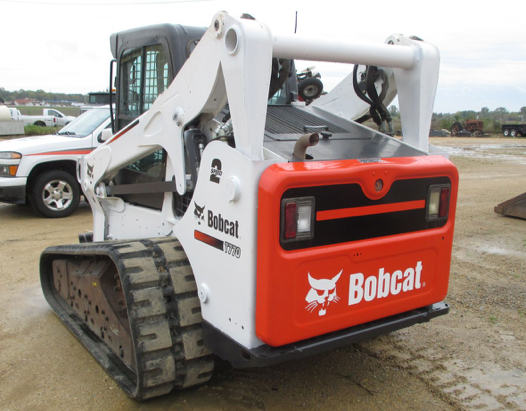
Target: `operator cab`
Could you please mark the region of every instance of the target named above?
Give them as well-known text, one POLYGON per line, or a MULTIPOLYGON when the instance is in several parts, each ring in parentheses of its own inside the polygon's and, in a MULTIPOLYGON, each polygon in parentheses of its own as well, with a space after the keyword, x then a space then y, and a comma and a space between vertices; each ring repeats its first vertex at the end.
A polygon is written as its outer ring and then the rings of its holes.
MULTIPOLYGON (((184 26, 175 24, 160 24, 128 30, 112 34, 110 38, 112 54, 117 64, 115 84, 110 84, 110 90, 115 85, 117 89, 115 105, 116 109, 113 133, 116 133, 124 128, 149 109, 157 97, 167 89, 194 49, 205 32, 206 28, 184 26)), ((120 185, 133 184, 145 184, 165 181, 166 152, 160 150, 127 166, 115 178, 115 183, 120 185)), ((283 73, 287 74, 277 83, 274 79, 274 89, 278 89, 269 99, 270 105, 287 105, 297 98, 297 83, 294 62, 287 62, 288 68, 284 70, 282 62, 276 60, 273 65, 273 77, 278 77, 283 73)), ((124 201, 151 208, 161 209, 165 193, 151 193, 145 196, 143 190, 136 193, 118 194, 124 201)), ((199 145, 184 138, 188 148, 199 145)), ((222 117, 228 114, 228 109, 218 115, 222 117)), ((176 199, 178 204, 188 200, 176 199)), ((189 137, 194 140, 199 137, 194 135, 189 137)))
MULTIPOLYGON (((117 133, 150 108, 157 97, 167 89, 205 32, 205 28, 184 26, 173 24, 161 24, 127 30, 112 34, 110 40, 111 52, 117 64, 115 84, 117 89, 115 106, 116 112, 113 132, 117 133)), ((165 178, 166 152, 160 150, 132 163, 120 171, 115 178, 115 183, 121 185, 142 184, 145 188, 149 183, 163 182, 165 178)), ((132 192, 116 195, 128 202, 155 209, 161 209, 164 195, 161 191, 144 195, 143 189, 138 192, 132 192)), ((112 74, 109 81, 113 81, 112 74)))
POLYGON ((115 133, 127 126, 136 118, 149 109, 159 94, 168 88, 174 78, 186 61, 204 33, 206 28, 193 27, 171 24, 162 24, 128 30, 113 34, 110 36, 111 50, 118 67, 116 82, 118 86, 116 106, 116 122, 115 133))

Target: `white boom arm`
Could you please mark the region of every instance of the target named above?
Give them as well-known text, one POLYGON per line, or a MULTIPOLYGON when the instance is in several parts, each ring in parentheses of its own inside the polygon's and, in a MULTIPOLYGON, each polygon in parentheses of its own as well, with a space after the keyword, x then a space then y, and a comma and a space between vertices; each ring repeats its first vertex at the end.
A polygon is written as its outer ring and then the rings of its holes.
POLYGON ((187 191, 183 133, 188 123, 198 123, 201 129, 221 110, 228 101, 232 118, 236 147, 243 155, 255 161, 264 159, 263 146, 268 94, 271 75, 272 57, 313 60, 392 67, 398 89, 404 137, 404 142, 423 150, 428 151, 428 133, 438 78, 439 54, 435 46, 398 35, 389 37, 386 44, 374 45, 341 40, 302 37, 298 35, 273 36, 268 28, 259 21, 234 18, 222 11, 214 17, 212 24, 170 86, 154 103, 149 111, 96 150, 82 159, 80 165, 80 177, 83 190, 91 205, 94 214, 95 240, 104 240, 102 233, 106 223, 102 203, 115 204, 122 200, 106 196, 105 184, 124 166, 162 147, 168 152, 166 180, 170 181, 174 176, 178 193, 182 195, 187 191))

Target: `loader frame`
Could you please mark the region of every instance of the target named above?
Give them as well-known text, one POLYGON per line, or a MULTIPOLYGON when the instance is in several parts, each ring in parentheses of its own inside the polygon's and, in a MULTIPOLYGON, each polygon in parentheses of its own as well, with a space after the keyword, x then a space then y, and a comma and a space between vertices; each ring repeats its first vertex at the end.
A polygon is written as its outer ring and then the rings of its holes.
MULTIPOLYGON (((349 41, 311 38, 293 35, 273 35, 261 22, 234 18, 226 13, 219 12, 167 90, 157 98, 151 109, 116 134, 95 152, 83 158, 78 165, 81 184, 94 213, 94 241, 114 239, 175 235, 184 247, 195 273, 196 280, 202 291, 222 296, 218 301, 210 298, 203 304, 203 318, 247 348, 254 348, 262 344, 255 331, 254 316, 255 310, 257 243, 254 234, 257 229, 257 186, 261 174, 271 164, 287 161, 264 148, 264 139, 269 81, 253 79, 271 79, 272 58, 303 59, 387 66, 391 67, 399 97, 405 144, 426 156, 428 148, 427 134, 438 77, 439 55, 435 47, 427 43, 397 35, 389 37, 384 44, 366 44, 349 41), (121 168, 161 148, 167 152, 167 160, 164 185, 157 188, 150 186, 148 192, 164 192, 162 210, 147 209, 126 202, 111 193, 119 189, 108 184, 121 168), (232 215, 239 215, 240 233, 233 245, 243 250, 240 258, 233 262, 222 255, 213 265, 199 257, 206 249, 196 252, 193 209, 206 203, 208 211, 213 197, 226 197, 227 201, 212 211, 232 220, 232 215), (212 141, 205 148, 201 160, 202 166, 196 188, 188 181, 188 166, 186 162, 184 133, 191 127, 197 127, 207 134, 218 125, 214 119, 228 102, 232 121, 235 149, 221 142, 212 141), (223 169, 222 184, 212 188, 204 186, 208 178, 206 170, 217 159, 231 167, 223 169), (173 213, 176 196, 183 197, 193 192, 192 201, 182 219, 173 213), (222 284, 233 281, 250 296, 238 302, 235 292, 222 284), (212 274, 216 268, 229 275, 219 282, 212 274), (235 311, 238 318, 234 322, 230 313, 235 311), (252 274, 240 277, 241 272, 252 274)), ((322 115, 332 116, 337 107, 314 103, 310 109, 322 115)), ((369 106, 362 102, 361 117, 369 106)), ((348 95, 354 95, 349 86, 348 95)))

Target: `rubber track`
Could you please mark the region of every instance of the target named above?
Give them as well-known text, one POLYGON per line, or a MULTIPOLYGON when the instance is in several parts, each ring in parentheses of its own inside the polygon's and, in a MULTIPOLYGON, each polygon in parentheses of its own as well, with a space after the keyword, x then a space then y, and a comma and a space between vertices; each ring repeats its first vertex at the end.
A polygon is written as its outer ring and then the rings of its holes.
POLYGON ((171 237, 141 240, 94 243, 51 247, 45 250, 41 257, 41 282, 45 297, 58 316, 130 397, 141 400, 166 394, 174 389, 180 389, 204 383, 210 379, 214 366, 214 356, 204 347, 201 325, 202 320, 197 290, 191 267, 179 242, 171 237), (55 290, 53 283, 52 263, 53 259, 76 256, 93 257, 108 256, 118 269, 126 301, 138 373, 132 373, 113 351, 96 335, 90 330, 55 290))

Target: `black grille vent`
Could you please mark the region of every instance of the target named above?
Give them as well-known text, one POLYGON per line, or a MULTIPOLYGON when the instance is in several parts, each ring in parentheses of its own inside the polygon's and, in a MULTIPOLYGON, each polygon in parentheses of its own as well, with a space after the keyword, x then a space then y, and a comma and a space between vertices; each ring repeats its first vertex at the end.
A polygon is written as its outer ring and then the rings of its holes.
POLYGON ((176 192, 175 191, 173 195, 174 197, 173 206, 174 208, 174 212, 177 217, 182 217, 185 213, 189 206, 190 206, 193 194, 193 192, 187 192, 182 196, 181 196, 176 192))
POLYGON ((329 128, 324 130, 334 135, 334 134, 349 136, 349 131, 314 115, 292 106, 268 106, 267 111, 266 128, 266 132, 268 136, 276 140, 280 140, 289 138, 293 138, 297 139, 299 135, 305 134, 304 127, 325 127, 329 128))
MULTIPOLYGON (((420 231, 444 226, 447 220, 427 222, 426 217, 426 208, 412 210, 343 218, 321 221, 316 220, 314 227, 314 238, 309 240, 286 243, 281 243, 283 249, 288 250, 301 249, 369 239, 420 231)), ((409 201, 426 200, 429 186, 436 184, 452 184, 448 177, 436 177, 432 178, 398 180, 393 183, 388 193, 382 198, 378 200, 371 200, 364 194, 359 184, 353 183, 349 184, 293 188, 286 191, 281 199, 314 196, 316 203, 316 212, 321 211, 398 203, 409 201)))

